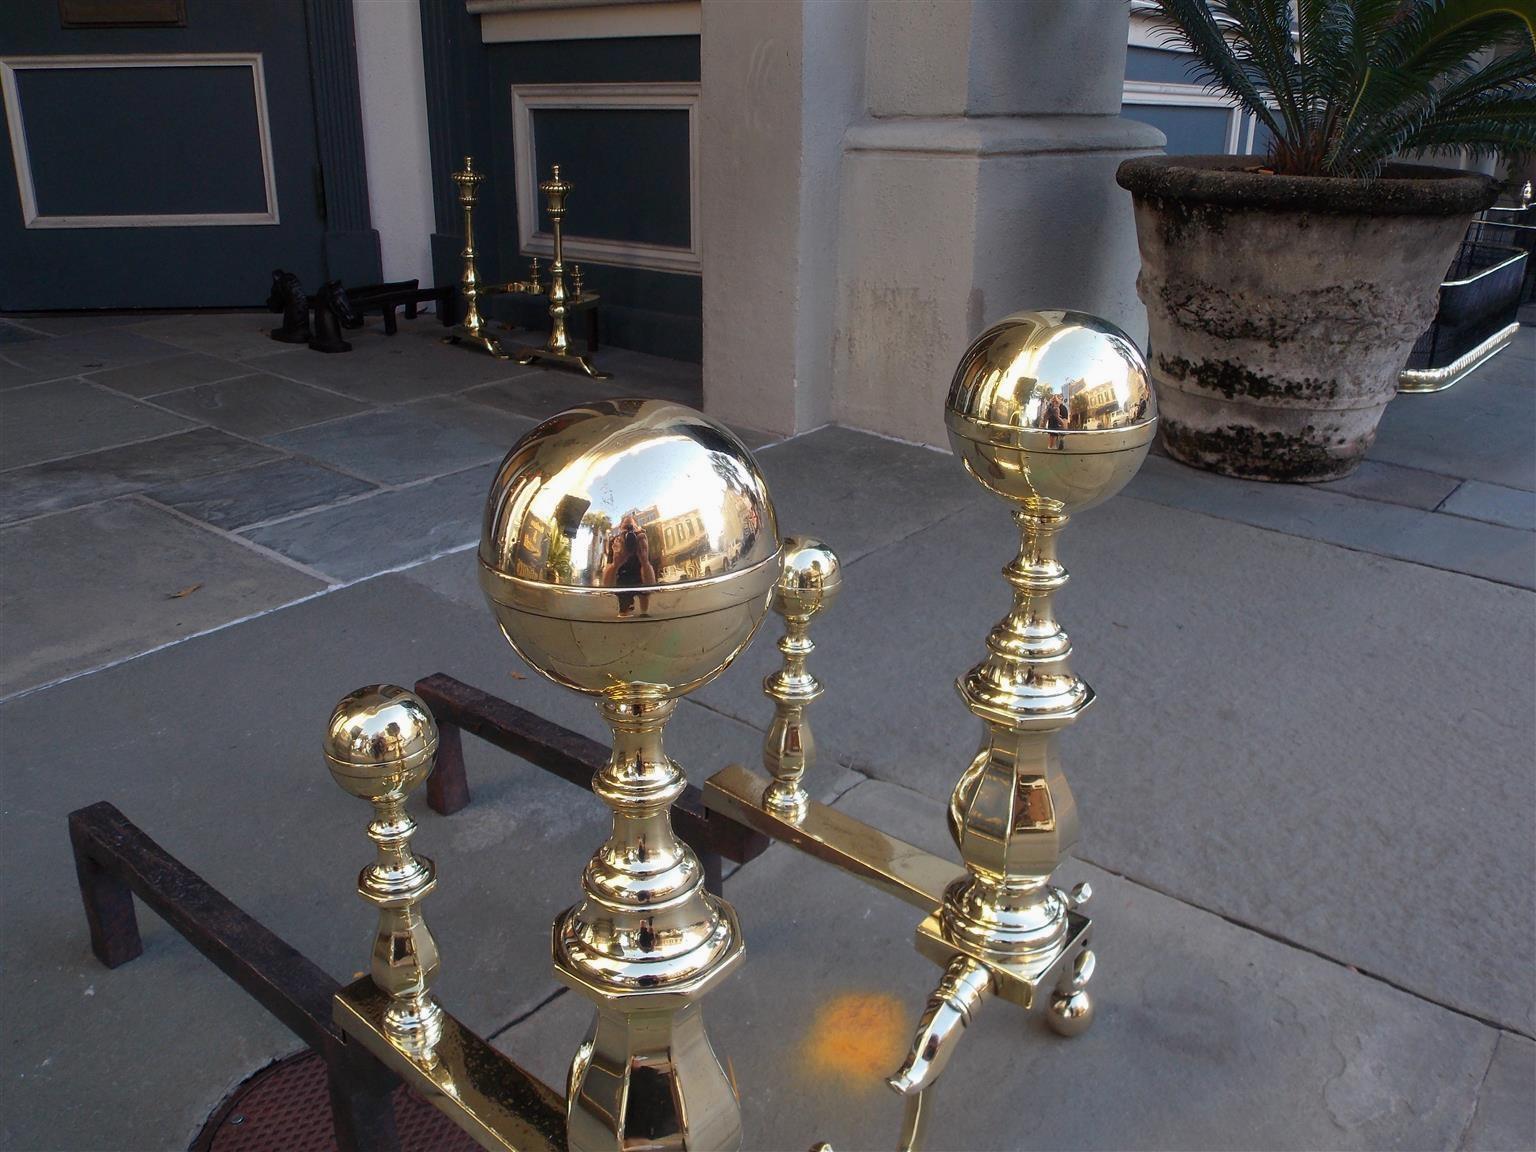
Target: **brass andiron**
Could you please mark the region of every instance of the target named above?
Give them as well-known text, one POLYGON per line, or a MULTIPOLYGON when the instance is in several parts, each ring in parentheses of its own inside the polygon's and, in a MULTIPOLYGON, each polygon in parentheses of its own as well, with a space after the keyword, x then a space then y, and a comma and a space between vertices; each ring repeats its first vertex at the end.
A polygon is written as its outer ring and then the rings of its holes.
POLYGON ((587 357, 572 351, 567 330, 567 306, 583 299, 579 266, 575 268, 575 293, 567 289, 563 256, 563 222, 566 212, 566 199, 574 186, 561 177, 559 164, 554 164, 549 178, 538 185, 546 200, 546 210, 551 222, 553 237, 553 254, 547 291, 551 329, 545 345, 539 349, 520 347, 516 362, 525 365, 541 361, 580 372, 593 379, 607 379, 611 375, 596 369, 587 357))
POLYGON ((490 284, 480 282, 474 238, 473 214, 478 200, 478 187, 487 178, 474 168, 472 156, 465 156, 463 169, 452 173, 463 210, 465 245, 461 253, 460 293, 465 301, 465 316, 446 340, 452 343, 467 342, 502 360, 515 355, 520 366, 540 362, 580 372, 593 379, 607 379, 612 376, 595 368, 587 356, 572 351, 566 323, 571 305, 595 306, 599 297, 585 293, 580 265, 572 266, 572 286, 567 289, 563 250, 563 222, 566 212, 565 201, 574 186, 561 178, 559 165, 553 165, 550 179, 540 183, 553 231, 553 259, 546 284, 537 255, 531 258, 526 279, 490 284), (552 331, 541 349, 517 345, 510 353, 490 331, 490 326, 479 310, 482 297, 508 293, 548 297, 552 331))
POLYGON ((811 728, 805 716, 806 707, 822 695, 823 686, 806 668, 806 662, 815 647, 808 634, 812 618, 832 605, 841 586, 840 562, 830 548, 815 539, 788 537, 783 544, 782 571, 772 599, 772 608, 785 619, 785 634, 778 643, 784 666, 764 679, 763 691, 775 704, 775 714, 764 741, 764 765, 774 780, 764 791, 762 806, 796 824, 805 816, 809 796, 800 783, 805 772, 814 763, 815 749, 811 728))
MULTIPOLYGON (((925 1011, 910 1053, 890 1082, 897 1092, 916 1098, 939 1077, 963 1029, 989 995, 997 995, 1029 1010, 1043 985, 1053 985, 1046 1020, 1060 1035, 1077 1035, 1092 1023, 1092 1005, 1086 988, 1094 969, 1089 920, 1077 911, 1091 894, 1085 884, 1069 895, 1050 884, 1051 875, 1078 835, 1076 808, 1059 760, 1057 736, 1093 702, 1093 690, 1070 669, 1071 643, 1054 615, 1053 598, 1069 577, 1056 557, 1056 539, 1070 516, 1108 499, 1130 480, 1147 452, 1156 422, 1155 401, 1141 356, 1130 339, 1106 322, 1075 312, 1017 313, 990 327, 966 350, 951 385, 945 413, 951 445, 971 477, 1013 506, 1021 540, 1017 557, 1003 570, 1013 594, 1012 610, 990 631, 985 658, 956 683, 963 701, 985 725, 980 750, 960 777, 950 801, 949 826, 967 873, 946 888, 942 904, 917 929, 917 948, 946 970, 925 1011)), ((923 1107, 915 1102, 908 1123, 920 1123, 923 1107)))
POLYGON ((489 331, 489 326, 479 311, 479 298, 490 290, 480 284, 474 238, 473 217, 478 198, 478 188, 486 177, 474 168, 473 157, 465 155, 462 170, 453 172, 451 176, 458 188, 458 198, 463 212, 464 246, 461 255, 460 293, 464 299, 465 315, 446 340, 453 343, 466 342, 482 349, 498 359, 511 358, 489 331))
POLYGON ((555 922, 552 940, 555 976, 595 1002, 595 1022, 573 1061, 569 1078, 567 1136, 571 1149, 734 1149, 741 1145, 739 1103, 706 1035, 698 1000, 741 961, 744 948, 735 911, 706 890, 699 858, 673 832, 668 810, 687 786, 682 770, 663 751, 663 729, 680 698, 716 677, 747 644, 763 619, 781 565, 773 505, 751 455, 728 430, 687 408, 657 401, 618 400, 572 408, 534 429, 507 455, 491 487, 479 556, 481 584, 507 640, 531 666, 556 683, 592 696, 613 733, 613 756, 593 779, 593 792, 613 810, 613 832, 584 869, 582 899, 555 922))
MULTIPOLYGON (((803 783, 816 751, 804 710, 823 690, 807 667, 812 622, 836 600, 843 580, 837 555, 815 539, 779 536, 773 502, 752 455, 725 427, 683 406, 652 400, 602 400, 564 410, 533 429, 505 456, 489 491, 478 557, 480 583, 505 639, 544 678, 592 698, 612 734, 611 754, 593 774, 591 790, 611 811, 611 832, 584 867, 579 900, 555 919, 550 936, 554 976, 593 1002, 593 1024, 574 1054, 563 1098, 442 1010, 431 995, 438 954, 418 907, 435 880, 432 863, 411 853, 405 798, 429 773, 439 737, 419 699, 389 685, 360 690, 337 705, 326 740, 327 763, 341 786, 374 804, 378 859, 359 879, 359 892, 381 908, 372 972, 336 994, 332 1010, 341 1029, 489 1149, 594 1152, 729 1152, 742 1146, 741 1101, 713 1050, 701 1013, 702 997, 744 960, 737 911, 708 886, 699 856, 673 831, 673 807, 689 787, 662 740, 679 700, 716 678, 747 646, 771 607, 783 617, 782 664, 762 685, 775 708, 762 753, 768 776, 738 764, 717 770, 684 807, 693 835, 726 834, 760 852, 766 835, 917 908, 916 948, 942 969, 906 1059, 888 1082, 905 1102, 901 1149, 922 1148, 936 1084, 966 1027, 994 996, 1029 1010, 1044 997, 1048 1025, 1070 1037, 1093 1021, 1088 885, 1064 893, 1051 878, 1077 836, 1076 809, 1058 756, 1058 735, 1092 703, 1093 691, 1070 669, 1071 643, 1055 617, 1054 596, 1068 581, 1055 545, 1070 516, 1108 499, 1131 479, 1146 454, 1158 417, 1145 366, 1135 345, 1111 324, 1077 312, 1019 312, 988 328, 963 355, 945 406, 952 447, 970 476, 1010 505, 1021 542, 1004 572, 1013 605, 987 638, 985 657, 956 682, 964 704, 983 724, 980 747, 955 784, 947 818, 963 867, 811 798, 803 783)), ((557 242, 550 292, 564 278, 557 242)))
POLYGON ((429 1058, 442 1034, 443 1012, 430 995, 439 967, 437 947, 417 907, 436 883, 433 861, 413 854, 409 843, 417 827, 406 809, 406 797, 428 777, 438 747, 438 731, 431 713, 415 695, 394 685, 377 685, 356 690, 342 699, 333 711, 325 739, 325 760, 335 781, 348 793, 371 802, 376 812, 367 832, 378 848, 377 860, 359 873, 358 894, 379 908, 379 923, 372 954, 371 974, 374 985, 389 998, 382 1025, 389 1039, 405 1053, 416 1059, 429 1058))

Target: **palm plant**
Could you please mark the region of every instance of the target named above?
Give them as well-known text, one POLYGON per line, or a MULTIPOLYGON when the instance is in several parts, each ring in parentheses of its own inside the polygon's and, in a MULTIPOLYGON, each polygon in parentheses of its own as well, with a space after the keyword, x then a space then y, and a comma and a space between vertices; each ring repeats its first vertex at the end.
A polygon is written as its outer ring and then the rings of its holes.
POLYGON ((1194 54, 1198 79, 1238 102, 1271 132, 1268 166, 1286 175, 1375 177, 1394 156, 1408 152, 1519 156, 1536 153, 1536 0, 1154 0, 1157 22, 1172 46, 1194 54))

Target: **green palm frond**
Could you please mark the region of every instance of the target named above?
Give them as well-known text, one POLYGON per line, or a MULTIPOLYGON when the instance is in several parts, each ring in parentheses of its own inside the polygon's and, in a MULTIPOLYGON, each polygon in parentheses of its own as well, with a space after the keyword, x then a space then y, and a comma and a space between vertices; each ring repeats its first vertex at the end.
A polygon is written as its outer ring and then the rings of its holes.
POLYGON ((1536 152, 1536 119, 1530 104, 1536 97, 1536 0, 1154 0, 1165 38, 1194 56, 1198 78, 1209 88, 1225 92, 1265 125, 1272 135, 1269 160, 1276 170, 1288 174, 1374 176, 1399 152, 1465 150, 1475 155, 1514 155, 1536 152))
POLYGON ((1281 130, 1262 94, 1254 83, 1247 63, 1236 55, 1228 45, 1211 11, 1202 0, 1159 0, 1159 12, 1154 21, 1167 44, 1189 54, 1199 61, 1203 72, 1202 81, 1209 88, 1222 91, 1239 103, 1277 136, 1281 130))

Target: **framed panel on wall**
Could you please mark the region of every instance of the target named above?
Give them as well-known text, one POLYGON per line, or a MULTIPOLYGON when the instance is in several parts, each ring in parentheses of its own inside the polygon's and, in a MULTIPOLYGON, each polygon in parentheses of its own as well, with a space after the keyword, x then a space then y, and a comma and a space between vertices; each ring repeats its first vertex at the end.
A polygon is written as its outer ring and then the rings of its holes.
POLYGON ((524 255, 551 256, 552 240, 537 184, 557 162, 564 178, 575 184, 563 235, 566 259, 676 273, 698 274, 701 267, 697 243, 699 85, 695 82, 661 83, 579 83, 514 85, 511 89, 519 252, 524 255))
POLYGON ((37 229, 275 225, 280 223, 263 59, 261 53, 196 53, 17 56, 0 57, 0 74, 24 228, 37 229), (221 144, 215 155, 206 142, 216 139, 221 144))

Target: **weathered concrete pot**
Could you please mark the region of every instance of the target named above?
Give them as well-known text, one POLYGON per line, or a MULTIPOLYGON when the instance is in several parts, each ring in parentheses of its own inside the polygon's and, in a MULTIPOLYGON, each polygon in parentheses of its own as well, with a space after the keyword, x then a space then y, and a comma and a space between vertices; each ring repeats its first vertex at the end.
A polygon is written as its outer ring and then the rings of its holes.
POLYGON ((1348 475, 1366 454, 1414 341, 1433 320, 1441 280, 1474 213, 1494 202, 1497 184, 1486 176, 1419 166, 1393 165, 1381 179, 1289 177, 1242 171, 1256 163, 1253 157, 1168 156, 1131 159, 1119 165, 1116 181, 1133 194, 1142 265, 1137 290, 1148 311, 1151 369, 1158 396, 1163 444, 1177 460, 1226 474, 1260 480, 1315 482, 1348 475))

